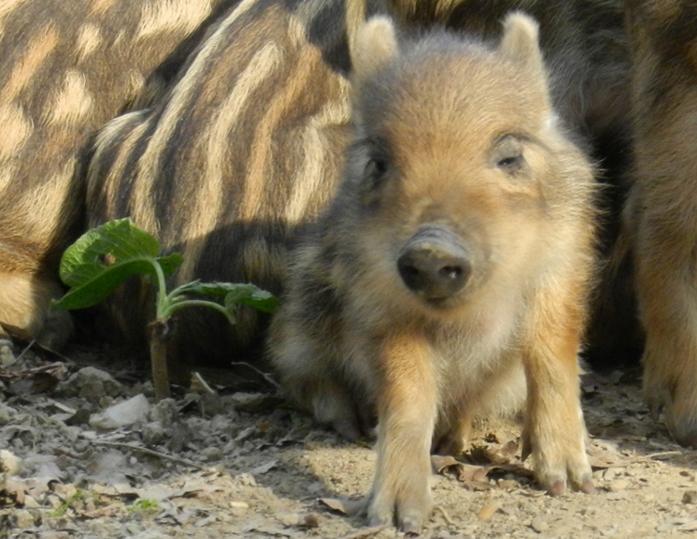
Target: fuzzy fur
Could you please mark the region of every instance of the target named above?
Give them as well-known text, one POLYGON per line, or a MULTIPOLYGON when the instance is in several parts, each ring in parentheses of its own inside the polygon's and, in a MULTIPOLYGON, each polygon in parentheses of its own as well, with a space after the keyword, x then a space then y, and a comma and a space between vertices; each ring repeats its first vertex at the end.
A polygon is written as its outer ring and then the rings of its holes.
POLYGON ((537 479, 554 494, 563 491, 567 482, 584 490, 592 490, 580 405, 577 358, 594 270, 593 169, 581 150, 568 138, 550 102, 547 77, 537 42, 537 24, 527 16, 514 13, 506 18, 504 36, 497 46, 439 31, 398 43, 388 18, 373 19, 359 32, 354 54, 354 119, 357 138, 348 151, 344 176, 336 197, 317 225, 301 238, 291 266, 287 293, 271 327, 269 345, 271 360, 294 397, 323 421, 352 437, 377 413, 378 423, 377 472, 367 511, 372 523, 396 522, 403 531, 418 532, 430 511, 429 450, 459 452, 474 417, 525 407, 525 441, 533 457, 537 479), (445 236, 444 245, 467 253, 472 273, 463 289, 434 303, 408 290, 397 268, 399 255, 423 229, 445 236))

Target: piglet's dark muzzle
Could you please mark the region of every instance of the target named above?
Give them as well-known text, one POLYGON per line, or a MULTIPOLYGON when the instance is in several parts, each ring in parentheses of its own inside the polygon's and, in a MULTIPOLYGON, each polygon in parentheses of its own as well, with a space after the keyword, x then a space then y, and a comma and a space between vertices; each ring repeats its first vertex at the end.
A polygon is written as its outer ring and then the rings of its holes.
POLYGON ((464 287, 468 280, 471 273, 471 261, 466 250, 462 247, 456 236, 446 229, 438 227, 429 227, 422 229, 409 239, 400 251, 397 263, 399 273, 407 288, 415 294, 428 300, 444 300, 454 295, 464 287))

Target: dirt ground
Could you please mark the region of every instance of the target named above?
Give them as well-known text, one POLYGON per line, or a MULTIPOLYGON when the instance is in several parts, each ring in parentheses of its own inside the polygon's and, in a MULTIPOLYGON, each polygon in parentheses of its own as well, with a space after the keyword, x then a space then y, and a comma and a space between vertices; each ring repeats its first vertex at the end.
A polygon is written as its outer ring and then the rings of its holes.
MULTIPOLYGON (((155 405, 145 370, 124 358, 115 360, 101 350, 74 348, 59 356, 0 341, 0 538, 228 538, 308 537, 356 539, 383 539, 401 536, 392 528, 366 528, 361 516, 350 515, 354 501, 370 489, 376 456, 368 443, 350 444, 313 424, 309 418, 292 409, 274 389, 241 391, 217 374, 205 373, 188 388, 175 388, 175 398, 155 405)), ((697 536, 697 452, 679 447, 650 417, 641 399, 639 377, 635 371, 587 375, 583 381, 583 404, 592 441, 591 450, 597 494, 570 493, 553 499, 535 487, 527 464, 520 462, 519 427, 513 422, 499 421, 482 424, 471 449, 459 459, 434 459, 433 491, 437 507, 421 536, 431 538, 640 538, 697 536)))

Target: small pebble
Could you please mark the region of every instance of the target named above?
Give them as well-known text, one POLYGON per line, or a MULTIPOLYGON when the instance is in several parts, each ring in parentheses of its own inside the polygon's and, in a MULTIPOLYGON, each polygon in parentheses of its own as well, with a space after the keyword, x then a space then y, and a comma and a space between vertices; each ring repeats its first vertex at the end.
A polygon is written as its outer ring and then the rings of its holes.
POLYGON ((222 457, 222 452, 220 448, 215 446, 207 448, 203 451, 203 456, 206 461, 210 462, 219 461, 222 457))
POLYGON ((0 348, 0 364, 4 367, 8 367, 12 365, 17 361, 9 345, 2 345, 0 348))
POLYGON ((282 513, 275 516, 284 526, 288 527, 292 527, 297 526, 300 522, 300 516, 296 513, 282 513))
POLYGON ((538 517, 533 518, 530 525, 534 531, 539 533, 543 533, 550 529, 549 523, 543 518, 538 516, 538 517))
POLYGON ((10 423, 15 420, 17 413, 14 409, 4 405, 0 402, 0 426, 6 425, 6 424, 10 423))
POLYGON ((18 473, 21 467, 21 459, 19 458, 9 451, 5 450, 0 450, 0 474, 4 474, 9 477, 18 473))
POLYGON ((618 492, 627 489, 630 483, 626 480, 620 479, 611 481, 607 486, 607 489, 611 492, 618 492))
POLYGON ((618 473, 618 470, 613 468, 609 468, 603 473, 603 477, 607 482, 614 480, 618 473))
POLYGON ((319 516, 314 513, 307 513, 302 519, 300 526, 310 528, 315 528, 319 527, 319 516))
POLYGON ((106 396, 115 397, 120 396, 123 390, 122 385, 118 382, 108 373, 94 367, 84 367, 70 377, 65 381, 60 383, 57 389, 58 393, 68 397, 79 397, 96 403, 106 396))
POLYGON ((21 529, 25 529, 34 526, 34 518, 32 513, 25 509, 15 510, 15 524, 17 528, 21 529))
POLYGON ((230 513, 235 517, 241 517, 247 513, 249 509, 249 505, 247 503, 239 501, 231 501, 230 504, 230 513))
POLYGON ((31 496, 29 495, 25 495, 24 500, 24 507, 28 509, 39 509, 40 507, 39 503, 31 496))
POLYGON ((239 474, 236 478, 240 485, 245 486, 256 486, 257 484, 255 479, 251 474, 245 473, 241 473, 243 474, 239 474))
POLYGON ((152 447, 162 442, 165 438, 166 433, 162 424, 158 421, 154 421, 147 423, 141 427, 141 435, 145 444, 150 447, 152 447))
POLYGON ((687 504, 696 504, 697 502, 697 491, 691 490, 684 492, 682 499, 682 503, 687 504))

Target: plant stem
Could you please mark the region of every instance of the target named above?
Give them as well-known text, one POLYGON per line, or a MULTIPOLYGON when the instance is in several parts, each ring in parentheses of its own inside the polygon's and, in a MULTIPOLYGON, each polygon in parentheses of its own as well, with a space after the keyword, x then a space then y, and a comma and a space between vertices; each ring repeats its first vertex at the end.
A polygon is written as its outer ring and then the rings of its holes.
POLYGON ((167 342, 172 333, 169 318, 163 319, 158 319, 150 324, 150 355, 155 396, 158 402, 171 396, 167 366, 167 358, 166 354, 167 342))
POLYGON ((153 260, 153 264, 157 276, 158 294, 157 311, 156 318, 159 320, 163 320, 169 316, 165 314, 168 304, 166 290, 166 279, 161 265, 157 262, 153 260))

